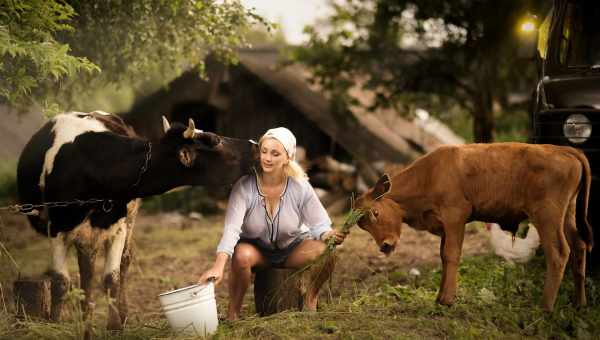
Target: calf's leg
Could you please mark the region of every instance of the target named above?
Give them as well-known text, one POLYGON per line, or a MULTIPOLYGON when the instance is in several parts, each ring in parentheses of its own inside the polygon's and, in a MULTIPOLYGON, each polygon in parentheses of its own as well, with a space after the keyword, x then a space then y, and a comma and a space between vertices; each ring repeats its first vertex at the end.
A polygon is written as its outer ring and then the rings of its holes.
MULTIPOLYGON (((557 213, 555 208, 555 211, 547 210, 543 210, 536 213, 534 219, 534 224, 538 229, 540 236, 541 243, 543 248, 547 267, 542 302, 543 309, 547 311, 552 311, 554 306, 560 284, 562 280, 569 255, 570 249, 565 236, 564 227, 564 219, 566 211, 563 213, 557 213)), ((553 202, 544 206, 554 206, 553 202)))
POLYGON ((585 284, 586 252, 586 244, 579 236, 576 225, 576 199, 574 198, 569 205, 565 219, 565 231, 568 242, 571 248, 571 266, 575 289, 573 297, 573 304, 579 307, 587 305, 585 290, 585 284))
POLYGON ((453 305, 457 290, 457 273, 462 251, 462 247, 464 236, 464 223, 446 224, 440 248, 441 252, 442 266, 442 280, 440 290, 436 300, 439 304, 446 305, 453 305))

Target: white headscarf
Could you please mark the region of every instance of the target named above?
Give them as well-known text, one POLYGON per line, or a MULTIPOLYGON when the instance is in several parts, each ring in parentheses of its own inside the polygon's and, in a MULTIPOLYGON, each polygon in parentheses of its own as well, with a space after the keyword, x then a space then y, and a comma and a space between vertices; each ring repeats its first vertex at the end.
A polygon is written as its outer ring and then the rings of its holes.
POLYGON ((288 155, 291 160, 295 160, 296 152, 296 139, 293 133, 288 129, 284 127, 279 127, 270 129, 265 133, 261 139, 268 138, 273 138, 279 141, 284 147, 288 155))

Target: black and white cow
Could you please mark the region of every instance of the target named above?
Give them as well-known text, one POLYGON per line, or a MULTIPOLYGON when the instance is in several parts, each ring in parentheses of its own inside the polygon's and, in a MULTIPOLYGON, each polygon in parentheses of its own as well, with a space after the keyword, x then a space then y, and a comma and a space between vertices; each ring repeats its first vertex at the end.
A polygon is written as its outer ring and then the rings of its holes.
POLYGON ((19 202, 33 204, 96 199, 105 201, 80 205, 72 204, 65 207, 46 207, 30 211, 28 217, 33 227, 40 233, 51 238, 52 258, 50 273, 52 277, 52 300, 51 315, 54 320, 60 320, 64 297, 71 284, 65 261, 69 247, 74 246, 77 250, 81 287, 86 294, 82 305, 85 319, 90 320, 93 310, 92 285, 96 255, 102 246, 106 246, 106 258, 103 276, 105 286, 113 302, 109 306, 108 329, 121 329, 127 317, 126 284, 128 268, 132 258, 132 231, 139 204, 139 198, 161 193, 181 185, 205 185, 211 187, 230 185, 239 177, 250 170, 255 156, 252 143, 197 130, 191 119, 188 126, 178 123, 171 125, 163 118, 165 136, 153 143, 136 136, 132 128, 126 125, 119 116, 97 111, 90 113, 73 112, 57 115, 33 135, 20 156, 17 173, 19 202))

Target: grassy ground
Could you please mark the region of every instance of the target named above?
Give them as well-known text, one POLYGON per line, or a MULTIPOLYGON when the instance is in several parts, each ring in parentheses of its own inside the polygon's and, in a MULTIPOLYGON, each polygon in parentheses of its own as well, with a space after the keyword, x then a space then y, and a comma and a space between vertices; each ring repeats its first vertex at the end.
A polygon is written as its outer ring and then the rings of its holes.
MULTIPOLYGON (((221 322, 214 339, 311 339, 316 338, 339 339, 431 339, 532 338, 536 339, 559 338, 594 338, 600 322, 600 283, 588 280, 589 307, 577 310, 570 305, 568 297, 573 290, 569 273, 563 283, 555 312, 545 314, 539 307, 543 279, 544 263, 542 253, 525 265, 509 264, 489 253, 486 231, 471 225, 468 230, 463 261, 461 265, 458 301, 453 307, 443 307, 434 303, 440 280, 439 239, 427 233, 404 229, 400 248, 390 257, 382 257, 368 234, 355 228, 338 252, 339 259, 333 279, 322 294, 318 313, 291 311, 261 318, 254 314, 252 288, 247 295, 243 309, 245 318, 235 322, 221 322), (418 278, 407 274, 411 268, 418 268, 422 273, 418 278)), ((187 338, 183 335, 172 332, 160 311, 157 295, 171 289, 185 286, 195 281, 198 275, 211 264, 222 226, 222 216, 210 217, 201 221, 181 220, 175 222, 166 215, 141 215, 136 226, 136 259, 131 268, 131 281, 129 287, 130 317, 123 333, 110 333, 105 330, 106 302, 98 281, 94 321, 95 337, 112 339, 187 338)), ((80 297, 76 289, 70 295, 67 322, 52 324, 34 320, 18 320, 14 315, 11 286, 17 275, 34 276, 44 271, 48 261, 49 242, 35 234, 20 216, 0 215, 0 241, 15 261, 16 266, 3 249, 0 258, 0 339, 79 339, 83 331, 77 302, 80 297)), ((222 317, 227 308, 227 285, 225 281, 216 291, 219 312, 222 317)), ((77 281, 75 256, 70 257, 71 276, 77 281)), ((342 219, 337 217, 336 223, 341 225, 342 219)))
POLYGON ((16 174, 17 162, 18 161, 14 160, 9 161, 0 161, 0 205, 5 205, 13 203, 14 199, 12 198, 16 197, 17 190, 16 179, 16 174))

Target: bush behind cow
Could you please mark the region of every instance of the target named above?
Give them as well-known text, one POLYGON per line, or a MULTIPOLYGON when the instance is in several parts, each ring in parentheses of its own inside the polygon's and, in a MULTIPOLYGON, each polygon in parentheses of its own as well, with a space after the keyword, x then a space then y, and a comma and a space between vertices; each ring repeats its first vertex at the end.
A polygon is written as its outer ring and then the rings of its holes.
POLYGON ((591 178, 589 162, 582 152, 570 147, 550 145, 535 145, 519 143, 498 143, 494 144, 474 144, 459 146, 444 146, 418 159, 408 167, 391 177, 387 175, 382 176, 374 187, 357 200, 356 207, 365 213, 357 224, 372 235, 383 253, 389 254, 397 245, 403 223, 420 230, 426 230, 441 237, 440 252, 443 267, 441 286, 436 300, 442 304, 451 305, 454 301, 457 289, 457 270, 461 255, 466 223, 474 220, 499 223, 504 229, 515 233, 520 222, 528 218, 537 228, 545 255, 547 267, 542 301, 544 309, 552 311, 569 256, 571 256, 575 287, 574 304, 581 306, 586 304, 585 287, 585 273, 586 251, 590 251, 593 246, 593 233, 587 217, 591 178))

